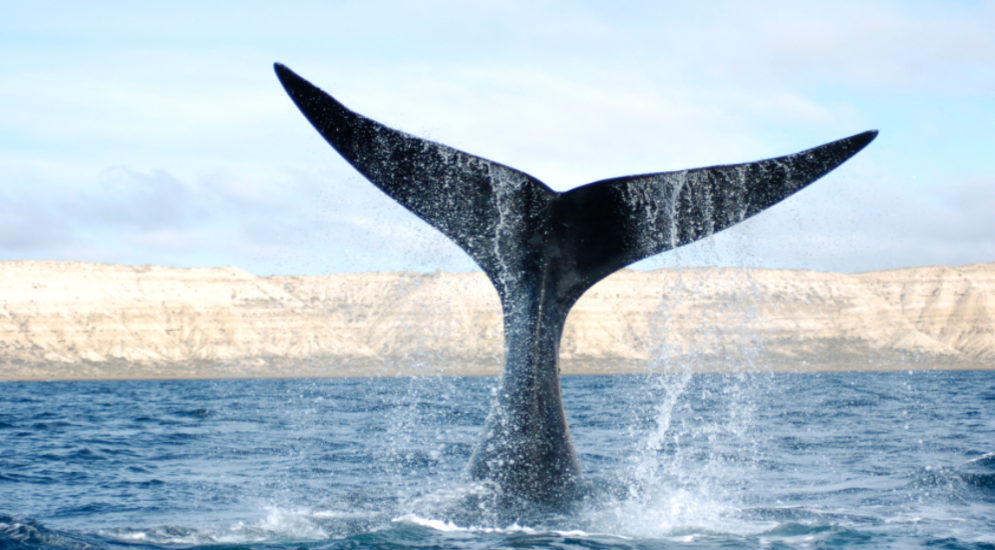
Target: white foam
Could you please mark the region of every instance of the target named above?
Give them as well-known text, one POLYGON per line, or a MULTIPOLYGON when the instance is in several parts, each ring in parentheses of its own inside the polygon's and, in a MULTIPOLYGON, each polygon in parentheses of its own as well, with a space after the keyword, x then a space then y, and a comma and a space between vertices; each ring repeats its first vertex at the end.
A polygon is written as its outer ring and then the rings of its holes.
POLYGON ((319 510, 317 511, 310 512, 310 517, 316 519, 360 519, 369 517, 369 512, 365 511, 330 510, 319 510))
POLYGON ((515 524, 504 527, 464 526, 460 526, 448 521, 421 517, 417 514, 409 513, 396 518, 392 521, 400 523, 408 523, 433 529, 442 532, 461 532, 484 533, 515 533, 536 534, 542 532, 535 529, 515 524))
POLYGON ((415 514, 406 514, 393 520, 394 522, 411 524, 429 528, 441 532, 487 533, 508 534, 526 534, 530 535, 545 534, 553 534, 566 537, 577 537, 610 536, 620 538, 628 538, 604 533, 591 533, 583 530, 575 529, 570 530, 540 529, 520 525, 516 523, 503 527, 467 526, 459 526, 451 522, 442 520, 425 518, 415 514))
POLYGON ((283 509, 269 506, 265 518, 252 522, 236 521, 227 525, 192 528, 180 528, 165 526, 142 530, 116 531, 103 534, 125 541, 136 542, 147 542, 157 544, 195 545, 208 544, 240 544, 262 542, 276 538, 288 538, 296 540, 320 540, 329 538, 329 534, 311 519, 322 516, 307 509, 283 509))
POLYGON ((979 463, 985 461, 995 458, 995 452, 990 452, 983 455, 967 461, 966 463, 969 464, 979 463))

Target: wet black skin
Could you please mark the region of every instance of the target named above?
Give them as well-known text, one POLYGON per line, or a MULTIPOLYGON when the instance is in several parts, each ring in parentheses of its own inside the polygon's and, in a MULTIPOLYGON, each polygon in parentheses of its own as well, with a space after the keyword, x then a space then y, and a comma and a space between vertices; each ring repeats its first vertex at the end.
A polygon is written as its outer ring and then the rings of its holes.
POLYGON ((554 509, 567 505, 577 494, 582 475, 563 409, 559 379, 558 352, 563 326, 570 308, 587 289, 609 274, 640 259, 704 238, 762 211, 820 178, 862 149, 877 135, 872 130, 791 155, 750 163, 622 177, 592 183, 559 193, 521 171, 389 128, 352 111, 281 64, 274 69, 287 92, 305 116, 333 148, 377 187, 453 240, 477 262, 497 289, 504 314, 505 364, 500 387, 467 470, 470 479, 495 486, 503 506, 519 509, 539 507, 554 509))

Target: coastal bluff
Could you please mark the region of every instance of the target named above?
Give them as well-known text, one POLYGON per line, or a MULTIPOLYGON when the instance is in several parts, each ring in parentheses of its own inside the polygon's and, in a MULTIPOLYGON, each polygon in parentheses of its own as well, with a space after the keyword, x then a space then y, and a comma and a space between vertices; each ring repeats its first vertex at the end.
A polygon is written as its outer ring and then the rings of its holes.
MULTIPOLYGON (((47 261, 0 261, 0 380, 147 378, 496 374, 502 363, 502 328, 498 296, 482 273, 442 273, 381 272, 314 276, 258 276, 233 268, 176 268, 47 261)), ((958 368, 990 368, 995 362, 995 263, 956 267, 935 266, 851 274, 790 270, 706 268, 619 271, 589 290, 572 310, 565 328, 560 354, 564 373, 672 371, 689 368, 705 371, 958 368)))

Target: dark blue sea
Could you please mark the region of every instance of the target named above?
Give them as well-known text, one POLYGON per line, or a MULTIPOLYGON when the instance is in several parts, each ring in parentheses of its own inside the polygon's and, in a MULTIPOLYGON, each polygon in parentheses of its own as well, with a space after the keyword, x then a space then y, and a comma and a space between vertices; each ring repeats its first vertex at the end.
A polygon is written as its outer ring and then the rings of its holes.
POLYGON ((508 525, 481 509, 474 524, 455 523, 453 512, 475 489, 460 480, 496 383, 494 378, 410 378, 0 383, 0 548, 853 548, 995 548, 995 371, 916 371, 880 373, 576 376, 563 379, 565 405, 591 493, 571 514, 538 516, 532 521, 508 525))

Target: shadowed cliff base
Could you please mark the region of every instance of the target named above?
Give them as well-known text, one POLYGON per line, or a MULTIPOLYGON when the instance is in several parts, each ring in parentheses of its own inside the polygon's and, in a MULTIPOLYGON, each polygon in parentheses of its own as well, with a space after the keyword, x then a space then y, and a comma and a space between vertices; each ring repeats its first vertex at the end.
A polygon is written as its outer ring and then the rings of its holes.
MULTIPOLYGON (((336 378, 432 376, 499 376, 501 364, 497 361, 487 364, 476 364, 443 359, 430 366, 419 364, 408 365, 337 358, 316 358, 313 362, 275 358, 251 364, 222 363, 203 360, 180 361, 167 363, 148 363, 119 360, 69 363, 4 361, 0 365, 0 381, 140 380, 310 378, 336 378)), ((562 376, 606 375, 615 374, 627 375, 680 373, 688 370, 698 373, 749 373, 784 372, 943 370, 995 370, 995 364, 989 361, 966 361, 948 358, 871 355, 836 356, 827 358, 807 357, 800 359, 765 357, 763 363, 724 362, 716 357, 668 360, 667 365, 639 360, 579 359, 564 361, 562 376)))
MULTIPOLYGON (((0 380, 376 376, 497 375, 502 364, 500 307, 494 291, 481 273, 376 273, 299 277, 260 277, 232 268, 184 269, 63 262, 0 262, 0 380)), ((855 274, 784 270, 713 268, 619 272, 593 288, 580 300, 567 321, 561 352, 563 374, 679 372, 953 369, 992 368, 995 358, 995 263, 958 267, 923 267, 855 274)))

